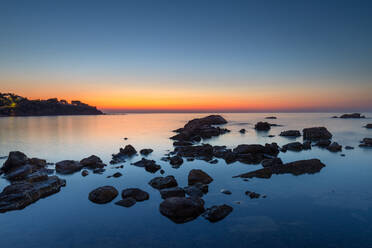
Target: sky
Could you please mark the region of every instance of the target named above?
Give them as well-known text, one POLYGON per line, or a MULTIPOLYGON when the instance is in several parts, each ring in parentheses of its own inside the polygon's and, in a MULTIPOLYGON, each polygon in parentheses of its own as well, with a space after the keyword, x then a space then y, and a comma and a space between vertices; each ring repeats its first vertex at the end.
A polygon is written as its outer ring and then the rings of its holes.
POLYGON ((107 111, 139 112, 186 111, 236 112, 325 111, 372 111, 372 1, 351 0, 295 1, 284 0, 230 1, 181 0, 85 1, 37 1, 0 0, 0 92, 11 92, 33 99, 57 97, 61 99, 73 100, 78 99, 107 111))

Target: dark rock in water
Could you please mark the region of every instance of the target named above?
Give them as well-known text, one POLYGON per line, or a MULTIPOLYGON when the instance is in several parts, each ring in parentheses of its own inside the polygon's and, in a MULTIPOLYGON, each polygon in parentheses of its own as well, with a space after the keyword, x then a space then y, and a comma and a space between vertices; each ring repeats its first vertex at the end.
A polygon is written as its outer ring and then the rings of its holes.
POLYGON ((140 189, 136 188, 127 188, 129 189, 124 189, 121 194, 123 199, 128 198, 132 198, 136 200, 137 201, 144 201, 149 199, 149 194, 146 192, 140 189))
POLYGON ((144 167, 146 171, 151 172, 149 173, 154 173, 162 168, 160 167, 162 166, 155 164, 157 163, 153 160, 150 160, 143 158, 141 160, 134 163, 132 164, 139 167, 144 167))
POLYGON ((267 122, 259 122, 255 124, 255 129, 259 131, 267 131, 271 129, 271 125, 267 122))
POLYGON ((246 132, 246 130, 244 129, 240 129, 239 132, 243 134, 247 133, 246 132))
POLYGON ((279 134, 280 136, 289 137, 300 137, 301 135, 300 131, 296 130, 286 130, 288 131, 283 131, 279 134))
POLYGON ((345 146, 345 149, 348 150, 353 150, 355 148, 351 146, 345 146))
POLYGON ((194 161, 196 159, 192 158, 187 158, 187 161, 190 162, 194 161))
POLYGON ((96 155, 92 155, 88 157, 81 160, 80 163, 83 167, 87 167, 91 169, 102 168, 105 166, 106 166, 99 157, 95 156, 96 155))
POLYGON ((343 154, 340 154, 340 156, 345 157, 347 155, 343 154))
POLYGON ((227 195, 231 195, 232 193, 232 192, 226 189, 222 189, 221 192, 222 193, 227 195))
POLYGON ((118 157, 117 154, 113 154, 113 156, 114 156, 110 162, 110 164, 114 164, 113 165, 115 164, 124 163, 127 161, 122 157, 118 157))
POLYGON ((334 142, 327 147, 327 148, 329 151, 334 152, 342 151, 342 146, 337 143, 338 142, 334 142))
POLYGON ((249 178, 255 178, 253 177, 262 178, 269 178, 274 174, 291 174, 295 175, 308 174, 313 174, 319 172, 325 165, 318 159, 311 159, 307 160, 302 160, 289 163, 281 165, 270 167, 268 167, 254 171, 242 174, 234 177, 249 178))
POLYGON ((160 174, 164 174, 165 172, 162 168, 160 171, 160 174))
POLYGON ((84 166, 77 161, 69 160, 64 160, 57 163, 56 162, 55 169, 56 167, 56 172, 62 174, 71 174, 81 170, 84 166))
POLYGON ((359 113, 352 113, 350 114, 344 114, 339 117, 342 118, 346 119, 353 118, 357 118, 357 119, 361 118, 365 118, 365 116, 364 116, 359 113))
POLYGON ((212 182, 213 180, 208 174, 203 171, 199 169, 194 169, 190 171, 188 177, 188 185, 192 185, 197 183, 208 184, 212 182))
POLYGON ((249 191, 246 191, 245 194, 249 196, 251 199, 258 198, 260 197, 260 194, 253 192, 249 191))
POLYGON ((372 123, 370 124, 366 124, 365 128, 370 129, 372 129, 372 123))
POLYGON ((372 138, 365 138, 361 141, 361 145, 360 143, 359 147, 372 147, 372 138))
POLYGON ((117 178, 122 176, 123 175, 119 172, 117 172, 113 174, 112 177, 117 178))
POLYGON ((215 127, 211 125, 219 125, 228 123, 224 118, 218 115, 213 115, 202 118, 194 119, 190 121, 182 128, 175 130, 178 134, 170 138, 179 141, 193 141, 198 142, 202 139, 210 138, 214 136, 218 136, 230 131, 219 127, 215 127))
POLYGON ((213 148, 211 145, 207 144, 202 144, 204 145, 194 146, 177 147, 176 146, 175 151, 179 156, 184 157, 191 157, 196 158, 203 159, 208 161, 212 159, 213 155, 213 148))
POLYGON ((124 199, 123 199, 117 202, 115 202, 115 204, 121 206, 129 208, 130 207, 136 204, 137 201, 133 198, 129 197, 124 199))
POLYGON ((323 140, 319 140, 315 145, 316 146, 324 148, 328 147, 331 143, 331 142, 330 140, 326 140, 322 139, 323 140))
POLYGON ((332 118, 338 118, 338 116, 332 116, 332 118))
POLYGON ((19 151, 13 151, 9 153, 8 158, 3 165, 1 169, 2 171, 6 173, 11 171, 12 170, 20 167, 24 165, 28 162, 28 160, 27 156, 23 153, 19 151))
POLYGON ((184 223, 192 220, 196 218, 204 212, 204 202, 202 199, 198 198, 173 197, 172 197, 171 197, 164 200, 160 205, 159 209, 162 214, 170 219, 176 223, 184 223))
POLYGON ((303 129, 303 138, 306 140, 315 140, 326 139, 330 139, 332 138, 332 134, 324 127, 313 127, 311 128, 307 128, 303 129))
POLYGON ((214 160, 210 160, 209 163, 212 164, 217 164, 218 162, 218 160, 216 159, 212 159, 214 160))
POLYGON ((174 176, 168 176, 164 177, 156 177, 151 180, 150 179, 149 186, 150 184, 153 188, 158 189, 170 188, 178 186, 178 184, 174 176))
POLYGON ((84 177, 88 175, 90 173, 86 170, 83 170, 81 173, 82 176, 84 177))
POLYGON ((275 135, 268 135, 267 137, 271 138, 275 137, 275 135))
POLYGON ((268 116, 270 117, 265 117, 265 119, 277 119, 277 117, 273 116, 268 116))
POLYGON ((190 196, 191 197, 201 197, 205 194, 207 194, 209 190, 208 184, 196 183, 196 184, 188 186, 187 185, 184 189, 186 194, 190 196))
POLYGON ((282 147, 282 151, 284 152, 288 150, 291 151, 302 151, 303 149, 303 144, 299 142, 292 142, 287 144, 282 147))
POLYGON ((140 154, 146 156, 152 153, 153 151, 153 149, 142 149, 141 151, 140 149, 140 154))
POLYGON ((47 163, 45 159, 34 158, 30 158, 29 160, 28 158, 28 163, 32 165, 34 166, 32 167, 43 168, 47 165, 47 163))
POLYGON ((169 161, 170 161, 170 163, 172 166, 177 168, 183 164, 183 160, 182 157, 177 155, 178 156, 175 156, 171 157, 169 161))
POLYGON ((160 191, 161 197, 164 199, 171 197, 185 197, 185 192, 183 188, 177 187, 171 187, 173 188, 169 188, 161 189, 160 191))
POLYGON ((132 156, 136 154, 137 154, 137 152, 133 146, 131 145, 126 145, 125 148, 120 148, 119 154, 120 153, 121 155, 128 156, 132 156))
POLYGON ((233 210, 233 209, 231 206, 224 204, 225 205, 213 206, 211 208, 207 208, 205 212, 202 215, 203 217, 211 222, 215 222, 219 221, 223 219, 230 214, 233 210))
POLYGON ((89 200, 93 202, 98 204, 102 204, 110 202, 117 197, 118 193, 118 192, 114 187, 110 186, 102 186, 104 187, 100 187, 94 190, 89 193, 89 200))
POLYGON ((96 174, 101 174, 106 170, 103 168, 97 168, 93 170, 93 173, 96 174))
POLYGON ((128 138, 126 137, 124 137, 124 140, 128 140, 128 138))
POLYGON ((56 176, 47 177, 47 176, 45 180, 37 180, 33 182, 23 181, 18 181, 6 186, 0 194, 0 212, 5 212, 13 210, 17 210, 22 209, 31 204, 42 198, 49 196, 56 193, 60 191, 60 188, 66 185, 66 181, 61 179, 56 176))
POLYGON ((175 141, 173 144, 173 146, 191 146, 194 144, 192 142, 184 141, 175 141))
MULTIPOLYGON (((234 155, 230 154, 231 158, 239 161, 243 163, 251 164, 255 164, 259 163, 264 159, 267 157, 271 157, 276 156, 279 152, 279 148, 277 144, 275 143, 271 143, 273 144, 265 144, 265 146, 257 144, 243 144, 239 145, 234 149, 233 150, 234 155)), ((226 161, 226 156, 225 159, 226 161)))
POLYGON ((302 145, 302 149, 305 150, 310 150, 311 148, 311 141, 304 141, 302 145))
POLYGON ((31 165, 27 164, 12 170, 10 173, 7 173, 6 178, 11 181, 24 180, 27 176, 28 175, 32 173, 32 169, 31 165))
POLYGON ((266 159, 262 161, 262 166, 265 167, 270 167, 274 166, 281 165, 283 164, 282 160, 279 158, 274 158, 272 159, 266 159))

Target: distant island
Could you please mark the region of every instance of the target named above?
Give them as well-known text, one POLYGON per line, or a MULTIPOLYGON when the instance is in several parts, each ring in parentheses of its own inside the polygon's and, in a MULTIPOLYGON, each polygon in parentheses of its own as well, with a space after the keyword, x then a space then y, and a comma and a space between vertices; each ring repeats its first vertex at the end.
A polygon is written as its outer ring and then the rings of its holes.
POLYGON ((11 93, 0 93, 0 116, 45 116, 68 115, 102 115, 103 112, 94 107, 76 100, 69 102, 65 100, 59 100, 56 98, 52 98, 45 100, 30 100, 24 97, 11 93))

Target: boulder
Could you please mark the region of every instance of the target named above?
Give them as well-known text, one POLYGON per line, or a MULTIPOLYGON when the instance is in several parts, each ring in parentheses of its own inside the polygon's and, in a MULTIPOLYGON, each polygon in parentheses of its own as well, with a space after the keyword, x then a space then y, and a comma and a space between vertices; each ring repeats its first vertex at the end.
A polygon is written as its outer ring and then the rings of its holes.
POLYGON ((255 129, 259 131, 267 131, 271 129, 271 125, 267 122, 259 122, 255 124, 255 129))
POLYGON ((24 165, 28 162, 28 160, 27 156, 23 153, 19 151, 13 151, 11 152, 10 152, 7 159, 3 165, 1 169, 4 173, 7 173, 14 169, 16 169, 24 165))
POLYGON ((303 144, 299 142, 292 142, 287 144, 282 147, 282 151, 284 152, 288 150, 291 151, 302 151, 303 149, 303 144))
POLYGON ((139 167, 144 167, 146 171, 151 172, 149 173, 154 173, 162 168, 160 167, 162 166, 155 164, 157 163, 153 160, 150 160, 143 158, 141 160, 134 163, 132 164, 139 167))
POLYGON ((291 174, 295 175, 308 174, 313 174, 319 172, 325 165, 318 159, 311 159, 307 160, 302 160, 289 163, 281 165, 270 167, 268 167, 250 172, 239 175, 233 177, 250 178, 255 178, 253 177, 262 178, 269 178, 274 174, 291 174))
POLYGON ((169 159, 170 163, 172 166, 173 167, 177 168, 181 166, 183 164, 183 160, 182 157, 177 155, 178 156, 174 156, 169 159))
POLYGON ((123 199, 128 198, 132 198, 136 200, 137 201, 144 201, 149 199, 149 194, 146 192, 138 188, 128 188, 123 190, 121 195, 123 199))
POLYGON ((342 146, 337 143, 338 142, 334 142, 328 146, 327 149, 332 152, 337 152, 342 151, 342 146))
POLYGON ((140 152, 141 155, 146 156, 152 153, 153 151, 153 149, 141 149, 140 152))
POLYGON ((364 118, 366 117, 360 114, 362 113, 353 113, 349 114, 344 114, 339 117, 341 118, 346 119, 355 118, 357 119, 364 118))
POLYGON ((161 177, 156 177, 151 180, 150 179, 149 186, 150 184, 153 188, 158 189, 170 188, 178 186, 178 184, 174 176, 169 175, 171 176, 161 177))
POLYGON ((84 177, 89 175, 89 172, 87 170, 83 170, 81 173, 82 176, 84 177))
POLYGON ((125 148, 120 148, 119 154, 120 153, 121 155, 128 156, 132 156, 136 154, 137 154, 137 152, 133 146, 131 145, 126 145, 125 148))
POLYGON ((190 171, 188 177, 188 185, 193 185, 197 183, 208 184, 212 182, 213 180, 208 174, 203 171, 199 169, 194 169, 190 171))
POLYGON ((234 209, 230 206, 225 204, 217 206, 216 205, 206 209, 206 210, 202 215, 203 217, 211 222, 215 222, 219 221, 223 219, 230 214, 233 210, 234 209))
POLYGON ((115 204, 120 206, 127 207, 127 208, 132 206, 136 204, 137 201, 133 198, 130 197, 123 199, 117 202, 115 202, 115 204))
POLYGON ((324 148, 328 147, 331 143, 331 142, 330 140, 323 139, 319 140, 319 141, 315 143, 315 147, 316 146, 324 148))
POLYGON ((55 166, 56 170, 57 173, 64 174, 71 174, 75 172, 80 171, 84 166, 77 161, 71 160, 62 160, 64 161, 57 162, 55 166))
POLYGON ((307 128, 303 129, 303 138, 306 140, 315 140, 326 139, 330 139, 332 138, 332 134, 324 127, 310 127, 312 128, 307 128))
POLYGON ((104 187, 100 187, 94 190, 89 193, 89 200, 95 203, 100 204, 104 204, 110 202, 117 197, 118 193, 118 192, 114 187, 110 186, 102 186, 104 187))
POLYGON ((301 135, 300 131, 296 130, 286 130, 288 131, 283 131, 279 134, 280 136, 289 137, 300 137, 301 135))
POLYGON ((170 219, 176 223, 184 223, 192 220, 196 218, 204 212, 204 202, 201 198, 172 197, 165 199, 160 205, 159 209, 162 214, 170 219))
POLYGON ((83 167, 87 167, 91 169, 102 168, 105 166, 102 161, 98 156, 92 155, 88 157, 81 160, 80 163, 83 167))
POLYGON ((173 188, 169 188, 161 189, 160 191, 161 197, 164 199, 171 197, 185 197, 185 190, 183 188, 177 187, 171 187, 173 188))

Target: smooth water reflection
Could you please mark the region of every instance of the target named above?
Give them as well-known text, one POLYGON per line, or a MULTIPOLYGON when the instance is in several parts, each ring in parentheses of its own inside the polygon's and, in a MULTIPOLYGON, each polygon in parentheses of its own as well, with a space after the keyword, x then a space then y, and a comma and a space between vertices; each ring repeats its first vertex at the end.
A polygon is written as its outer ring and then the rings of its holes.
MULTIPOLYGON (((343 120, 330 118, 334 113, 329 114, 274 114, 279 118, 268 122, 284 125, 280 127, 273 127, 269 133, 258 133, 252 128, 256 122, 262 120, 268 114, 222 114, 230 122, 226 126, 232 132, 207 141, 212 144, 226 145, 232 147, 244 143, 259 143, 276 142, 281 145, 303 138, 290 139, 277 136, 281 131, 316 126, 326 126, 334 135, 334 140, 343 145, 355 146, 356 150, 344 150, 345 157, 315 147, 311 151, 279 153, 284 162, 310 158, 320 158, 327 166, 319 173, 312 175, 275 175, 270 179, 253 179, 247 182, 232 176, 260 168, 260 165, 246 165, 238 163, 227 165, 222 161, 214 165, 201 161, 186 162, 178 169, 174 169, 160 159, 172 146, 172 130, 183 126, 186 121, 206 114, 143 114, 91 116, 39 117, 0 118, 0 156, 7 155, 9 151, 18 150, 25 152, 28 156, 44 158, 51 162, 67 159, 79 160, 92 154, 98 155, 107 163, 118 150, 126 144, 132 144, 136 149, 153 148, 155 152, 148 157, 156 160, 165 171, 165 175, 174 175, 180 186, 186 186, 188 172, 194 168, 201 168, 214 178, 204 199, 207 207, 217 204, 228 204, 234 207, 234 211, 222 221, 212 224, 201 217, 185 224, 176 224, 160 214, 158 209, 161 198, 159 192, 148 185, 148 181, 160 173, 151 174, 126 162, 121 170, 109 169, 102 175, 91 174, 84 178, 79 173, 69 176, 63 176, 67 181, 67 186, 59 193, 35 203, 22 210, 0 214, 1 247, 192 247, 270 247, 372 247, 372 196, 371 192, 372 150, 358 148, 359 141, 365 137, 372 137, 372 131, 361 127, 372 119, 343 120), (119 190, 129 187, 138 187, 150 193, 150 200, 138 203, 130 208, 119 207, 112 202, 104 205, 93 204, 87 198, 91 190, 102 185, 113 185, 119 190), (266 194, 268 198, 251 200, 243 194, 247 190, 266 194), (119 178, 105 178, 118 170, 124 175, 119 178), (220 194, 220 189, 229 189, 233 195, 220 194), (242 128, 248 129, 244 135, 237 132, 242 128), (267 138, 268 134, 277 135, 273 138, 267 138)), ((0 190, 7 185, 7 181, 0 178, 0 190)), ((138 156, 131 161, 136 161, 142 157, 138 156)))

